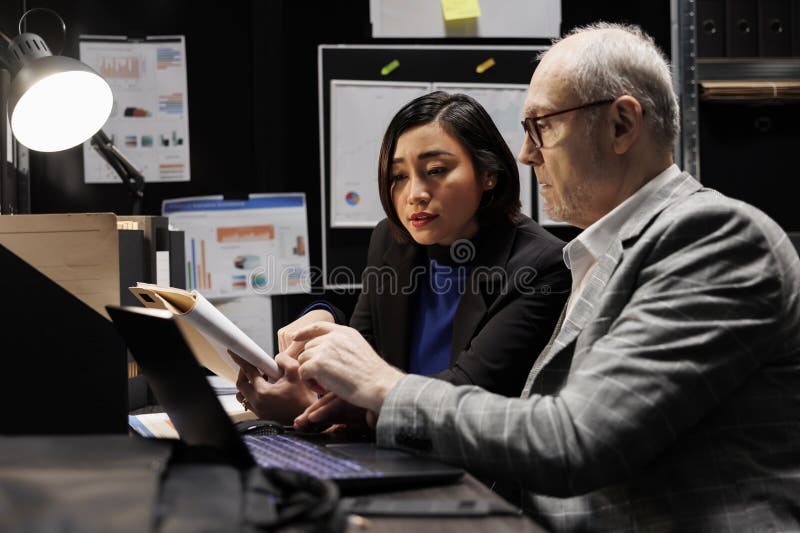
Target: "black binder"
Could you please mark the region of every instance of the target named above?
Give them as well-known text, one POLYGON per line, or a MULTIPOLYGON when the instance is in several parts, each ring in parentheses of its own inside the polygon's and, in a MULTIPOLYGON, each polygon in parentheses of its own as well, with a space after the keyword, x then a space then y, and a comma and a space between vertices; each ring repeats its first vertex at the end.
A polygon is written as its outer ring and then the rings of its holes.
POLYGON ((5 298, 1 307, 3 369, 0 378, 0 434, 78 434, 127 433, 127 370, 124 344, 111 322, 0 244, 0 293, 5 298))
MULTIPOLYGON (((119 244, 120 294, 121 305, 138 306, 139 302, 128 288, 140 281, 146 281, 146 272, 149 266, 149 243, 145 243, 144 230, 129 230, 118 230, 119 244)), ((128 410, 143 408, 150 402, 150 393, 144 376, 138 374, 138 367, 130 354, 126 349, 126 355, 128 367, 128 379, 127 383, 128 397, 128 410)))
POLYGON ((791 26, 790 30, 791 36, 791 55, 795 57, 800 57, 800 2, 794 1, 795 2, 790 2, 791 26))
POLYGON ((139 227, 143 232, 144 242, 144 250, 146 261, 145 265, 144 276, 136 281, 140 281, 150 283, 159 283, 157 276, 157 252, 164 249, 159 249, 159 233, 168 231, 168 218, 163 216, 119 216, 117 220, 137 223, 139 227))
POLYGON ((727 57, 756 57, 758 53, 758 16, 757 0, 726 0, 725 11, 726 26, 725 31, 727 57))
POLYGON ((792 55, 791 36, 792 31, 791 24, 791 0, 758 0, 758 16, 759 26, 758 30, 759 52, 760 57, 783 57, 792 55))
POLYGON ((169 237, 170 263, 170 284, 172 287, 186 289, 187 267, 185 249, 185 235, 183 231, 169 230, 169 237))
POLYGON ((699 57, 725 57, 725 7, 724 0, 698 0, 697 15, 698 22, 697 33, 697 48, 699 57))

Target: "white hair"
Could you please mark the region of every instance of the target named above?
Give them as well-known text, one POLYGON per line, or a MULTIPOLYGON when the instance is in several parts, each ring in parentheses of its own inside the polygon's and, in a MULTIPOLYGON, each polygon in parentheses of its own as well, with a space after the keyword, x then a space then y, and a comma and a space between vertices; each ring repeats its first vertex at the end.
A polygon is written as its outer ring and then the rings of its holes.
POLYGON ((564 73, 582 103, 627 95, 634 97, 642 106, 645 121, 658 144, 671 151, 678 136, 680 125, 678 102, 673 88, 670 68, 668 62, 651 37, 642 31, 638 26, 600 22, 573 29, 565 38, 580 34, 579 50, 573 51, 570 70, 566 68, 564 73))

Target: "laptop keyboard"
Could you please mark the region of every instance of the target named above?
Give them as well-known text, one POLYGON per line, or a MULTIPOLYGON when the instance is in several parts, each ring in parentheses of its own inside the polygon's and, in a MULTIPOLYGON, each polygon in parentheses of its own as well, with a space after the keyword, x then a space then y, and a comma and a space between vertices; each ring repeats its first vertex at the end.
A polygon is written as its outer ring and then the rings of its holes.
POLYGON ((246 435, 242 438, 259 466, 266 468, 272 467, 298 471, 324 479, 368 478, 383 477, 383 472, 373 470, 359 463, 316 444, 289 436, 278 434, 266 434, 262 435, 246 435))

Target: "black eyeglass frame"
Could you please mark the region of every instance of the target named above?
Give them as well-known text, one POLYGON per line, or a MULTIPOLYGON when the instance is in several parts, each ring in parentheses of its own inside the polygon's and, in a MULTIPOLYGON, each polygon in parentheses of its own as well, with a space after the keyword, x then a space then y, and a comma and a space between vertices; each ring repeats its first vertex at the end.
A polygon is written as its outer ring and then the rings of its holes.
POLYGON ((543 145, 540 131, 536 121, 574 111, 591 107, 613 103, 617 98, 612 98, 591 102, 570 108, 539 116, 529 117, 522 120, 521 124, 526 134, 537 149, 541 148, 543 145))

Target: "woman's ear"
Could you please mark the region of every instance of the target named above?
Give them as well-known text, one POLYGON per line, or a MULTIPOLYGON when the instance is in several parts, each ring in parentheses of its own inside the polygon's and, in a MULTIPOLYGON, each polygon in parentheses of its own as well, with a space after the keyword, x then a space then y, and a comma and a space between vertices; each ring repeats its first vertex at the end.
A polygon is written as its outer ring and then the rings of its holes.
POLYGON ((483 190, 491 190, 495 188, 497 184, 497 180, 496 175, 487 173, 485 173, 482 179, 483 190))

